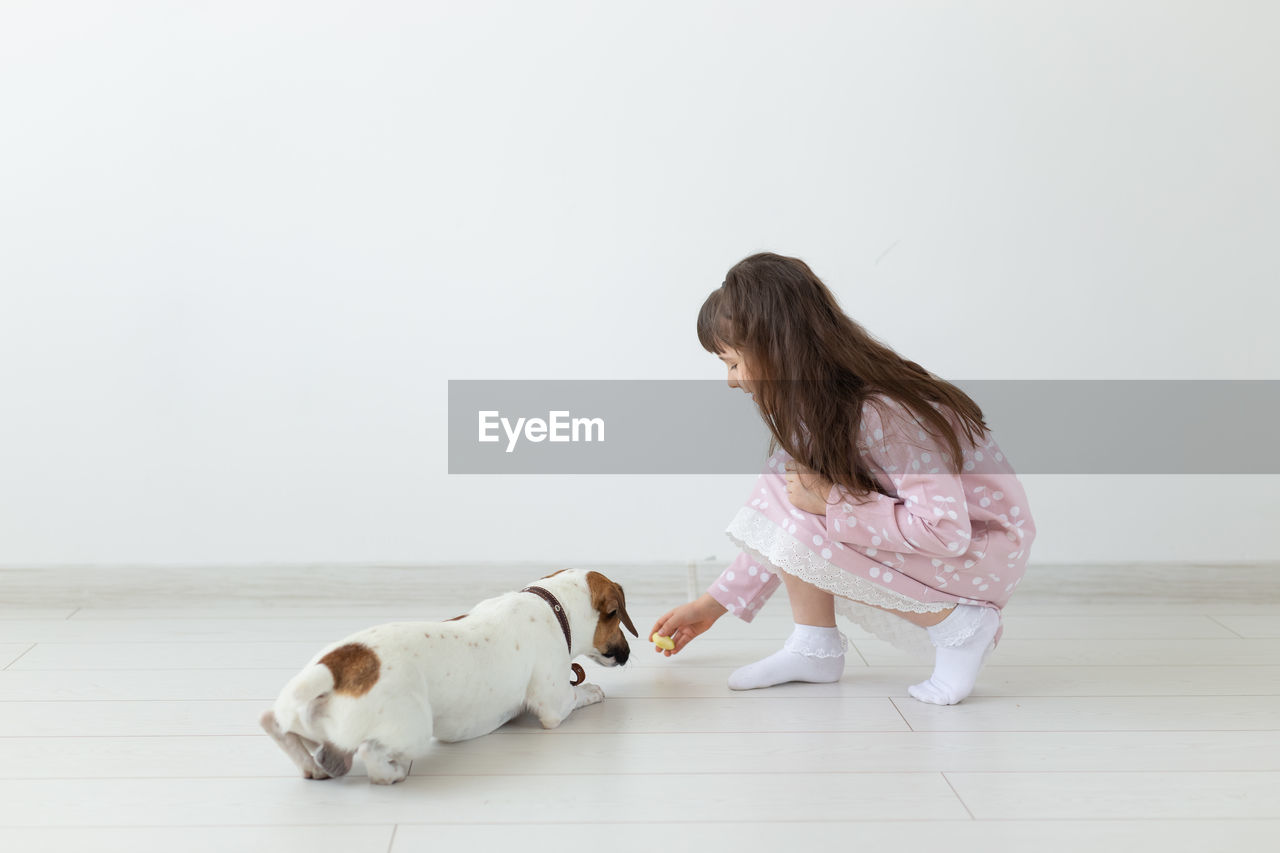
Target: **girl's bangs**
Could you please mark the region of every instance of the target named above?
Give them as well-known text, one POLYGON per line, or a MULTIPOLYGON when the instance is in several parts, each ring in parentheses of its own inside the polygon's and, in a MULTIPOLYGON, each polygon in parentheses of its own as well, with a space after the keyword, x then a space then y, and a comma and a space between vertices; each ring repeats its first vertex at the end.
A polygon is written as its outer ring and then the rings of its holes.
POLYGON ((722 287, 709 294, 701 307, 697 322, 697 332, 699 341, 705 350, 714 354, 720 353, 727 347, 738 348, 736 337, 733 333, 732 325, 722 287))

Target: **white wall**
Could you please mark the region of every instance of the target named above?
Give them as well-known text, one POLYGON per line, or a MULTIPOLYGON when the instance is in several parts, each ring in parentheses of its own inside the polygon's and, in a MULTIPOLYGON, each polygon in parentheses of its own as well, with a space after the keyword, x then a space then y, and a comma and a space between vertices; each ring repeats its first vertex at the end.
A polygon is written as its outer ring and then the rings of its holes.
MULTIPOLYGON (((0 564, 539 560, 554 563, 730 556, 722 531, 751 477, 448 477, 444 436, 447 379, 720 377, 693 334, 697 307, 735 261, 762 249, 806 258, 858 320, 905 355, 947 378, 1276 378, 1280 219, 1278 5, 1265 2, 843 3, 297 2, 4 2, 0 21, 0 564)), ((1025 476, 1041 532, 1034 561, 1276 560, 1277 477, 1057 477, 1025 476)))

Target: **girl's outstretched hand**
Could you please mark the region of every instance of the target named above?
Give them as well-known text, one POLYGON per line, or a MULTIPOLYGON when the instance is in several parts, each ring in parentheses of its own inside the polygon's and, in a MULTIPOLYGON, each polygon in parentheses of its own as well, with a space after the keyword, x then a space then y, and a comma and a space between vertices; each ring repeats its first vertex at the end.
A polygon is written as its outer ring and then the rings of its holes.
POLYGON ((692 639, 708 630, 720 616, 727 612, 726 608, 708 594, 704 594, 697 599, 670 610, 656 621, 650 632, 650 639, 653 634, 672 638, 674 645, 673 650, 665 650, 655 646, 655 650, 668 657, 681 651, 692 639))

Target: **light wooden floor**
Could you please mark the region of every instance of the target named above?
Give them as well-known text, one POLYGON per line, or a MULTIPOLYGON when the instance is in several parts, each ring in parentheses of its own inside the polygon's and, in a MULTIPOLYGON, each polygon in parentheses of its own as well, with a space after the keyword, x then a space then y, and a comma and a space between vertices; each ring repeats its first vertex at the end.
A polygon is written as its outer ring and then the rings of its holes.
MULTIPOLYGON (((401 785, 375 788, 359 774, 328 782, 305 781, 255 723, 288 677, 323 644, 380 621, 453 617, 484 597, 524 585, 556 566, 452 569, 121 570, 0 573, 0 849, 7 851, 289 851, 367 853, 470 849, 683 851, 721 845, 751 850, 793 845, 856 850, 1127 850, 1139 844, 1161 852, 1262 849, 1280 844, 1280 605, 1268 587, 1241 600, 1207 599, 1196 586, 1211 568, 1099 568, 1077 571, 1032 569, 1024 593, 1007 608, 1005 638, 967 702, 947 709, 918 703, 904 689, 930 671, 845 625, 854 647, 842 682, 736 693, 724 686, 731 669, 774 651, 791 626, 784 592, 749 626, 729 617, 677 658, 663 659, 638 642, 625 669, 585 668, 609 697, 548 732, 524 718, 485 738, 436 748, 401 785), (1137 571, 1164 579, 1148 587, 1133 581, 1137 571)), ((682 567, 605 567, 624 586, 640 631, 685 597, 682 567)))

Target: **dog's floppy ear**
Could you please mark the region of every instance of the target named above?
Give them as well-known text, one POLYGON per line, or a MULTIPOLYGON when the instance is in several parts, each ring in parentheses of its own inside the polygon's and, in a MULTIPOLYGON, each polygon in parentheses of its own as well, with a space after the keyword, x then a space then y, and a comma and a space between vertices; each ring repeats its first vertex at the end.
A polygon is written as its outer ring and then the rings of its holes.
POLYGON ((600 614, 608 614, 616 610, 622 622, 633 635, 638 637, 638 632, 625 608, 625 597, 622 587, 600 573, 592 571, 587 573, 587 579, 593 606, 600 614))
POLYGON ((626 627, 634 636, 638 637, 638 633, 625 607, 625 597, 621 585, 615 585, 618 593, 618 608, 620 617, 623 623, 626 627))

